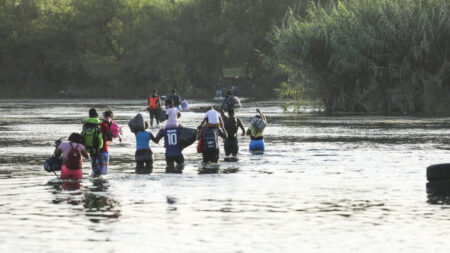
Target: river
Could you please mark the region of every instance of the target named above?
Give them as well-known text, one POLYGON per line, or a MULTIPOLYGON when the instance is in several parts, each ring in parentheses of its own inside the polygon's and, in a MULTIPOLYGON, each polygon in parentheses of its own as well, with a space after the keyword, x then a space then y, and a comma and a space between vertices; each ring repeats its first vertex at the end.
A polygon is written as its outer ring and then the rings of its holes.
MULTIPOLYGON (((135 138, 126 125, 129 119, 145 107, 145 100, 97 100, 0 100, 0 252, 99 252, 381 252, 446 252, 450 243, 450 214, 448 203, 433 200, 426 192, 426 166, 449 161, 449 118, 438 117, 382 116, 328 116, 311 113, 283 113, 278 101, 243 101, 243 107, 237 114, 247 127, 258 106, 267 117, 269 125, 265 131, 266 152, 261 156, 248 152, 249 137, 239 137, 240 149, 239 162, 224 162, 223 145, 221 149, 221 163, 217 171, 202 170, 201 155, 196 153, 195 144, 184 150, 185 168, 181 174, 165 173, 164 145, 151 143, 155 156, 154 172, 149 175, 135 175, 134 170, 135 138), (44 171, 42 162, 53 153, 53 140, 80 131, 82 122, 91 107, 97 108, 99 112, 110 109, 114 112, 116 121, 124 127, 123 142, 114 141, 111 146, 109 174, 102 179, 89 178, 89 163, 85 160, 83 171, 84 180, 77 184, 63 183, 52 174, 44 171)), ((217 101, 192 100, 189 112, 182 113, 181 124, 188 127, 196 127, 202 119, 206 108, 217 101)), ((158 128, 150 128, 155 135, 158 128)))

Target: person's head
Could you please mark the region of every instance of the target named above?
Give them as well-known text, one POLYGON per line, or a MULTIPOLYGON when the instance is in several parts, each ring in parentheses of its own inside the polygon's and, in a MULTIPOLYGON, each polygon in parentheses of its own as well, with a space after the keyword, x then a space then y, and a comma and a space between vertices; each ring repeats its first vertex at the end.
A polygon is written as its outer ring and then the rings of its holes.
POLYGON ((98 114, 95 108, 91 108, 89 111, 89 116, 90 118, 94 118, 98 117, 98 114))
POLYGON ((69 136, 68 140, 71 142, 73 142, 81 144, 83 141, 81 135, 78 133, 73 133, 69 136))
POLYGON ((157 95, 157 90, 153 90, 152 95, 155 96, 157 95))
POLYGON ((172 94, 176 95, 174 94, 176 94, 176 89, 172 89, 172 94))
POLYGON ((230 109, 228 112, 228 113, 230 117, 234 117, 235 113, 234 109, 230 109))
POLYGON ((214 107, 213 106, 209 106, 208 108, 208 112, 210 110, 214 110, 214 107))
POLYGON ((173 103, 174 102, 170 99, 167 99, 165 102, 165 106, 172 107, 173 103))
POLYGON ((55 140, 54 144, 55 142, 55 147, 59 147, 59 146, 62 142, 62 138, 60 138, 56 140, 55 140))
POLYGON ((232 92, 233 91, 229 90, 226 95, 228 96, 232 96, 232 92))
POLYGON ((110 110, 106 110, 103 114, 104 118, 108 118, 108 117, 112 119, 113 117, 113 112, 110 110))

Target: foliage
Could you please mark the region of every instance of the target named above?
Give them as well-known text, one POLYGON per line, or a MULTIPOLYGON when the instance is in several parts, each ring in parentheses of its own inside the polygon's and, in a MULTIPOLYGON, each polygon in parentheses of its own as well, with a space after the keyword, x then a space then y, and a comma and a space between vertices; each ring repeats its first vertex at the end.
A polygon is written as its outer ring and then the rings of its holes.
POLYGON ((260 49, 270 53, 272 47, 265 38, 273 26, 281 24, 288 6, 294 6, 299 0, 174 0, 168 1, 147 0, 2 0, 0 7, 0 81, 2 87, 1 97, 40 97, 59 96, 61 91, 72 96, 95 97, 142 97, 157 88, 163 94, 176 87, 183 96, 213 96, 216 81, 227 83, 222 70, 230 66, 240 69, 242 87, 248 84, 257 85, 259 89, 240 89, 251 94, 271 94, 276 85, 283 77, 265 69, 254 49, 260 49))
POLYGON ((425 113, 448 112, 450 108, 449 98, 450 92, 450 35, 449 2, 444 0, 380 0, 376 1, 366 0, 349 0, 339 2, 329 10, 317 5, 311 5, 306 18, 290 13, 284 26, 274 28, 272 34, 274 45, 274 52, 272 56, 265 56, 265 63, 290 76, 287 84, 283 84, 279 90, 279 94, 296 99, 303 97, 320 101, 328 112, 392 112, 425 113))

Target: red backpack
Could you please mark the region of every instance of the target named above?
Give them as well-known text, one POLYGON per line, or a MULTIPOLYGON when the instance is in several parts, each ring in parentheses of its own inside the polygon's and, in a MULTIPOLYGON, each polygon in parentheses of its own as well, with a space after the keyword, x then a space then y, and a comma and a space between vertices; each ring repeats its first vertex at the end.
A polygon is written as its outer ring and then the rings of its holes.
POLYGON ((74 147, 70 142, 71 149, 68 154, 66 160, 66 164, 67 168, 74 170, 81 169, 82 167, 82 162, 81 153, 78 149, 78 144, 74 147))

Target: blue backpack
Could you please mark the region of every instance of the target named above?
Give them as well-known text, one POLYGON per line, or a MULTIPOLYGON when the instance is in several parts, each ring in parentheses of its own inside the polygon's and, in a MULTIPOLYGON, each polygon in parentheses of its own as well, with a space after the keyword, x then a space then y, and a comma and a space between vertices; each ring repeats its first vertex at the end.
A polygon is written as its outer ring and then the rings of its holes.
POLYGON ((218 129, 216 128, 211 128, 207 127, 203 129, 203 134, 202 139, 203 145, 203 149, 217 149, 218 147, 218 129))

